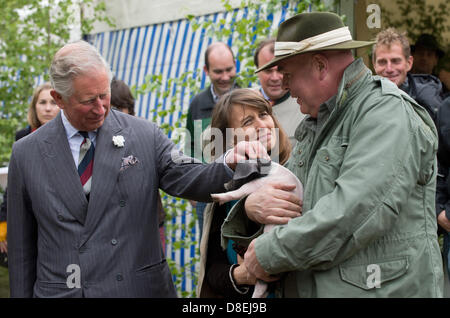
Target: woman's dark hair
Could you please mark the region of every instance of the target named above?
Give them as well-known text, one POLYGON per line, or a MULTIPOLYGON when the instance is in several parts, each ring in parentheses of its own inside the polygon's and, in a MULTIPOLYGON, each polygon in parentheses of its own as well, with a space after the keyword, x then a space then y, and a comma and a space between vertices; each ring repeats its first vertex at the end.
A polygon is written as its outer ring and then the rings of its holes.
POLYGON ((127 109, 129 114, 134 116, 135 114, 134 108, 135 104, 135 100, 128 85, 124 82, 113 77, 111 84, 111 106, 120 109, 127 109))
POLYGON ((234 105, 248 106, 258 110, 267 112, 273 119, 275 128, 279 128, 279 134, 277 141, 279 148, 279 163, 283 164, 288 160, 291 150, 291 146, 288 138, 284 130, 280 127, 279 123, 272 113, 272 108, 269 102, 262 97, 260 93, 256 90, 248 88, 238 88, 240 89, 235 89, 223 95, 222 96, 214 107, 212 115, 211 128, 216 128, 221 131, 223 138, 223 151, 225 151, 227 146, 226 143, 226 129, 230 128, 230 121, 232 110, 234 105))

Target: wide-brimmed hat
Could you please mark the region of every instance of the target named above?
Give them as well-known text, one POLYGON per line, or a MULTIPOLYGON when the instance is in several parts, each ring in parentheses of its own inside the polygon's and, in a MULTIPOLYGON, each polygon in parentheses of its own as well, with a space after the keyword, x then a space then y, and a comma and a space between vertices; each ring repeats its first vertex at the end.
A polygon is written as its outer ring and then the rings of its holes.
POLYGON ((344 24, 339 16, 330 12, 312 12, 308 13, 301 13, 292 17, 280 24, 275 44, 275 57, 267 64, 259 68, 256 72, 258 72, 274 66, 282 60, 296 55, 309 52, 329 50, 345 50, 358 48, 366 46, 372 45, 376 42, 370 41, 354 41, 348 28, 344 24))
POLYGON ((421 34, 414 45, 411 45, 411 52, 414 53, 416 47, 423 47, 428 49, 435 50, 439 58, 440 58, 445 55, 445 53, 440 47, 436 39, 433 35, 429 34, 421 34))

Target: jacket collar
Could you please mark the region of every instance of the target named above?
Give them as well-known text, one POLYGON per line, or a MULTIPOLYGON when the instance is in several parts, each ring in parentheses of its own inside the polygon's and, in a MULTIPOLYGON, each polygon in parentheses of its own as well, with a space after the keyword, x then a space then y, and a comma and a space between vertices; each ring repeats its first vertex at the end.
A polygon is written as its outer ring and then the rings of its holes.
POLYGON ((413 77, 412 79, 412 75, 409 73, 407 73, 407 75, 405 79, 405 82, 401 84, 399 88, 405 92, 409 95, 414 99, 416 99, 417 95, 417 89, 413 77))
POLYGON ((52 191, 58 193, 61 200, 68 210, 81 224, 85 223, 87 205, 87 201, 82 188, 66 135, 62 121, 60 112, 56 117, 37 132, 43 134, 39 141, 44 158, 43 161, 46 167, 49 178, 52 191))
POLYGON ((339 85, 337 94, 333 96, 328 100, 321 105, 320 104, 317 120, 309 116, 306 119, 307 122, 312 121, 315 123, 323 123, 327 121, 331 113, 339 106, 339 108, 345 107, 346 103, 345 102, 357 89, 359 87, 360 79, 366 76, 370 76, 371 72, 364 64, 362 58, 358 58, 349 65, 344 71, 343 76, 339 85))
POLYGON ((344 72, 341 82, 339 86, 337 95, 336 96, 336 101, 339 106, 343 105, 345 101, 357 91, 362 81, 360 81, 363 77, 367 77, 372 75, 372 73, 365 65, 362 58, 358 58, 349 65, 344 72))

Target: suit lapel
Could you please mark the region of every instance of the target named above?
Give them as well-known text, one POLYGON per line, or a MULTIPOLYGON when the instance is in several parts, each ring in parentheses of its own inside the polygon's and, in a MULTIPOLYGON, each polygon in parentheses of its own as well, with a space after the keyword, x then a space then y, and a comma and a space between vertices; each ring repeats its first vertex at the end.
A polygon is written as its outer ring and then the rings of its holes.
POLYGON ((52 188, 59 196, 69 212, 82 224, 85 223, 87 204, 86 196, 84 194, 69 145, 64 127, 62 123, 60 112, 55 119, 47 124, 49 131, 48 135, 40 141, 41 148, 43 153, 45 163, 52 188))
POLYGON ((112 110, 105 120, 97 135, 91 189, 87 215, 86 224, 82 238, 82 245, 86 242, 94 230, 106 211, 106 206, 111 200, 112 192, 117 183, 117 179, 119 174, 121 162, 127 148, 127 142, 129 134, 127 129, 123 130, 112 110), (125 139, 125 147, 119 147, 113 145, 112 138, 116 135, 122 135, 125 139))

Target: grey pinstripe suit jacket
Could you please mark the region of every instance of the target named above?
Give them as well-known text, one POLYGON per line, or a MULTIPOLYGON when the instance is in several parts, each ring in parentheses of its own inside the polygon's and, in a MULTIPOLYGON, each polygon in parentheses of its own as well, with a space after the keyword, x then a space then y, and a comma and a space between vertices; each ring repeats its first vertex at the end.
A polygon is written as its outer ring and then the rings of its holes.
POLYGON ((88 203, 82 189, 60 115, 32 134, 15 143, 9 167, 8 186, 8 243, 11 297, 177 297, 169 269, 162 251, 158 232, 157 193, 159 187, 172 195, 200 201, 210 201, 209 193, 226 191, 222 185, 230 179, 229 173, 221 162, 205 165, 194 163, 177 163, 171 160, 171 151, 174 145, 160 130, 157 126, 147 121, 111 110, 103 125, 98 131, 90 198, 88 203), (80 267, 80 286, 67 285, 69 276, 76 273, 71 264, 80 267), (139 162, 120 172, 122 159, 130 155, 135 156, 139 162), (123 135, 126 143, 122 148, 114 147, 112 140, 113 135, 123 135))

